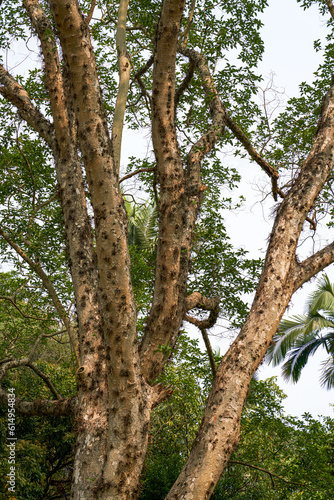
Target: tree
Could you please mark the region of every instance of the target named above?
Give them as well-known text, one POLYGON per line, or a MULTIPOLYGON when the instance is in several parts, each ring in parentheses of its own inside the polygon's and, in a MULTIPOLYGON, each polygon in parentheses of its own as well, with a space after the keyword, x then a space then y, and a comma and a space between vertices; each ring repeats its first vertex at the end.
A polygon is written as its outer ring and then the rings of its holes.
MULTIPOLYGON (((313 211, 333 213, 330 194, 334 149, 333 124, 334 118, 331 47, 333 20, 328 19, 329 43, 324 52, 325 60, 311 86, 301 86, 301 97, 292 101, 271 128, 253 98, 260 78, 255 71, 263 50, 259 17, 267 1, 226 2, 218 8, 209 1, 131 1, 88 3, 73 0, 45 2, 8 0, 1 21, 1 46, 5 51, 13 40, 24 41, 29 54, 38 44, 42 61, 24 77, 0 68, 3 173, 1 240, 3 250, 22 275, 22 284, 4 299, 14 305, 19 294, 36 287, 49 320, 53 320, 50 335, 57 337, 57 324, 66 329, 78 366, 76 371, 77 393, 69 398, 53 392, 53 399, 26 401, 22 395, 16 397, 16 411, 24 415, 74 415, 76 443, 72 492, 73 500, 135 498, 147 448, 151 410, 171 393, 158 379, 175 347, 184 319, 205 331, 214 325, 220 313, 235 327, 245 319, 239 334, 218 367, 203 417, 189 457, 167 498, 208 499, 238 442, 241 413, 249 384, 274 335, 294 291, 334 261, 333 242, 304 260, 297 258, 297 247, 305 223, 317 227, 313 211), (230 207, 230 199, 219 197, 219 185, 235 186, 238 175, 218 159, 217 149, 233 145, 240 155, 240 145, 269 177, 274 200, 280 199, 253 304, 245 320, 247 309, 238 296, 254 289, 259 262, 249 261, 242 250, 235 251, 229 242, 218 210, 230 207), (159 224, 153 289, 146 290, 137 311, 132 283, 125 208, 120 183, 120 150, 124 120, 133 128, 150 126, 155 160, 138 160, 130 174, 140 175, 145 189, 157 203, 159 224), (75 318, 68 314, 74 296, 75 318), (279 177, 287 182, 278 186, 279 177)), ((0 374, 4 381, 10 371, 30 365, 47 334, 42 332, 27 355, 14 357, 5 350, 0 374)), ((334 16, 332 2, 302 1, 305 8, 315 2, 324 16, 334 16)), ((1 403, 8 404, 6 384, 0 391, 1 403)), ((36 315, 31 321, 44 320, 36 315)))
POLYGON ((314 354, 319 347, 324 347, 330 355, 323 365, 323 372, 321 377, 322 385, 327 385, 328 390, 334 386, 334 361, 333 357, 334 341, 334 291, 333 286, 330 282, 328 276, 324 275, 317 288, 309 298, 307 305, 307 314, 300 316, 295 316, 281 321, 278 331, 273 340, 273 345, 268 349, 267 359, 276 366, 282 362, 284 358, 288 357, 282 368, 282 373, 285 378, 294 382, 298 382, 302 370, 306 364, 310 356, 314 354))

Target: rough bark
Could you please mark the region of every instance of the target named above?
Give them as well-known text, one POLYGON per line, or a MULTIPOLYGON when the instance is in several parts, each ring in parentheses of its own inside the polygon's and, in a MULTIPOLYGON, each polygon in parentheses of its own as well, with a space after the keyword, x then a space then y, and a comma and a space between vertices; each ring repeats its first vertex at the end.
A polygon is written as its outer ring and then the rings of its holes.
MULTIPOLYGON (((155 39, 152 100, 152 135, 156 163, 155 172, 160 186, 159 229, 153 302, 142 343, 138 353, 136 309, 131 285, 126 213, 119 185, 119 143, 114 151, 107 124, 88 25, 95 3, 86 20, 76 0, 53 0, 50 5, 57 33, 37 0, 24 0, 24 6, 40 41, 45 67, 45 80, 50 99, 53 123, 49 122, 33 105, 28 94, 4 68, 0 67, 1 94, 17 108, 21 116, 47 143, 54 155, 78 320, 78 337, 71 342, 78 343, 77 398, 66 400, 26 402, 16 398, 17 410, 26 415, 74 415, 77 441, 72 494, 72 500, 135 499, 146 451, 151 408, 170 395, 170 389, 160 385, 150 386, 163 369, 166 360, 159 346, 164 345, 174 346, 184 319, 196 324, 205 334, 218 318, 219 298, 206 298, 197 293, 186 296, 187 275, 195 224, 203 196, 201 166, 203 159, 217 144, 227 125, 252 157, 276 183, 278 174, 256 151, 247 137, 225 112, 204 56, 185 48, 195 7, 194 0, 184 33, 179 37, 185 1, 164 0, 155 39), (175 113, 182 94, 193 77, 194 71, 199 73, 211 117, 211 126, 191 148, 183 165, 176 134, 175 113), (179 87, 175 89, 175 69, 177 52, 190 59, 188 73, 179 87), (88 216, 82 164, 86 174, 94 216, 94 237, 88 216), (187 314, 194 307, 211 311, 207 320, 199 320, 187 314), (63 53, 58 53, 57 38, 63 53)), ((259 286, 249 315, 240 333, 218 368, 203 420, 188 461, 167 498, 202 500, 210 496, 238 440, 241 412, 251 378, 262 359, 293 293, 306 281, 334 260, 334 243, 302 262, 297 263, 296 252, 299 237, 307 215, 330 173, 334 162, 334 91, 332 87, 326 96, 318 132, 312 149, 295 183, 285 197, 277 213, 259 286)), ((120 1, 118 40, 120 71, 119 102, 114 122, 114 145, 120 139, 125 106, 130 67, 125 45, 125 20, 128 1, 120 1)), ((40 277, 71 336, 75 335, 50 280, 39 265, 27 258, 22 250, 1 230, 2 235, 40 277)), ((135 76, 141 85, 140 75, 151 65, 152 59, 135 76)), ((55 397, 60 396, 48 380, 43 379, 55 397)), ((0 388, 0 402, 7 403, 7 394, 0 388)), ((2 370, 17 365, 8 359, 2 370)), ((30 358, 21 361, 21 365, 32 366, 30 358)), ((212 370, 217 369, 211 354, 212 370)))
POLYGON ((241 413, 251 378, 264 356, 293 293, 310 277, 310 271, 314 274, 324 268, 333 258, 333 245, 327 246, 325 259, 322 251, 299 265, 296 258, 296 252, 298 241, 306 216, 331 172, 334 162, 334 87, 332 86, 325 99, 321 125, 311 151, 302 168, 299 176, 278 210, 270 239, 265 262, 260 281, 250 312, 240 333, 223 358, 217 373, 202 422, 187 463, 166 499, 196 500, 209 498, 225 466, 239 439, 241 413))

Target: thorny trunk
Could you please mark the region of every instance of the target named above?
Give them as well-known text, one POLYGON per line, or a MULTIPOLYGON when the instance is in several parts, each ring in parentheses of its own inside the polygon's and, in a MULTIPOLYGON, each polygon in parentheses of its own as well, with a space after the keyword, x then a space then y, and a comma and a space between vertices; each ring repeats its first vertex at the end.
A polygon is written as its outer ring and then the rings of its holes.
MULTIPOLYGON (((50 96, 53 124, 49 123, 33 106, 27 93, 4 69, 0 69, 1 92, 19 111, 21 115, 47 142, 54 154, 78 319, 78 335, 73 341, 79 365, 77 373, 78 395, 75 411, 77 442, 72 491, 73 500, 135 499, 138 493, 139 479, 146 451, 151 408, 168 393, 160 387, 150 385, 162 371, 166 360, 158 348, 162 345, 174 346, 187 311, 199 306, 211 311, 217 311, 217 300, 208 299, 196 293, 186 298, 186 286, 194 226, 202 199, 201 164, 203 157, 215 146, 227 125, 238 129, 225 114, 204 57, 185 47, 187 34, 180 48, 178 38, 185 1, 164 0, 156 33, 153 78, 152 117, 152 133, 160 190, 159 231, 154 294, 145 334, 139 350, 137 345, 136 312, 130 276, 130 262, 127 241, 127 221, 118 178, 121 127, 123 121, 130 67, 125 42, 125 14, 128 2, 121 2, 118 31, 120 71, 125 70, 121 82, 114 128, 115 153, 109 136, 88 25, 75 0, 54 0, 50 5, 63 53, 62 71, 52 26, 37 0, 25 0, 24 5, 40 40, 45 64, 46 84, 50 96), (213 124, 190 150, 184 168, 177 140, 174 114, 179 94, 175 87, 176 54, 178 50, 191 60, 189 75, 198 70, 210 109, 213 124), (88 218, 81 161, 84 165, 95 219, 94 238, 88 218)), ((249 315, 242 330, 219 366, 202 423, 188 461, 167 498, 199 500, 209 498, 238 440, 241 412, 251 378, 262 359, 293 293, 307 280, 334 260, 333 243, 300 264, 296 260, 296 248, 305 218, 332 169, 334 157, 334 97, 332 87, 325 100, 321 124, 312 150, 297 180, 278 210, 259 286, 249 315)), ((250 154, 276 180, 277 174, 264 160, 250 154)), ((240 142, 248 140, 243 134, 235 132, 240 142)))

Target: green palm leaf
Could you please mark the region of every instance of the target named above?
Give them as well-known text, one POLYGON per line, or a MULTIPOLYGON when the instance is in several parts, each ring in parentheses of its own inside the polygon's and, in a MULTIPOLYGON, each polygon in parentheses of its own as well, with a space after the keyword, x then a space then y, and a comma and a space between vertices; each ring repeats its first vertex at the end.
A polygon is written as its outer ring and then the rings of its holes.
POLYGON ((319 282, 317 288, 310 296, 307 301, 307 310, 306 314, 282 320, 279 326, 277 334, 274 336, 273 343, 268 350, 266 357, 267 362, 271 363, 275 366, 279 364, 288 357, 282 368, 283 377, 287 380, 298 381, 302 370, 307 363, 310 356, 314 354, 319 347, 324 347, 331 356, 323 365, 321 383, 328 388, 334 386, 334 368, 333 364, 334 356, 334 285, 330 283, 328 276, 324 275, 319 282))

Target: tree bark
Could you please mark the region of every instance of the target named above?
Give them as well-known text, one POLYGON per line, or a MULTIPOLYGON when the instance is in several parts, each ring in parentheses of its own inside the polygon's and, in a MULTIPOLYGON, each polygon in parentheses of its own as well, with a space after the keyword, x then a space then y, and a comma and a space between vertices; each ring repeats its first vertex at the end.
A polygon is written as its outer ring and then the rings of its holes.
POLYGON ((315 200, 331 172, 334 162, 334 86, 332 86, 325 99, 320 128, 311 151, 302 168, 298 178, 279 208, 274 224, 260 281, 250 312, 240 333, 223 358, 217 372, 202 422, 188 460, 181 473, 165 500, 202 500, 210 497, 218 480, 239 440, 241 414, 248 388, 252 377, 264 356, 293 293, 307 280, 328 265, 334 257, 334 244, 327 246, 325 252, 321 252, 299 264, 296 257, 297 244, 305 219, 315 200))

